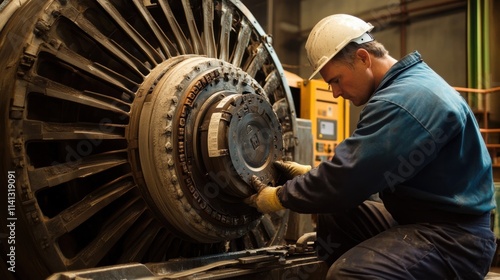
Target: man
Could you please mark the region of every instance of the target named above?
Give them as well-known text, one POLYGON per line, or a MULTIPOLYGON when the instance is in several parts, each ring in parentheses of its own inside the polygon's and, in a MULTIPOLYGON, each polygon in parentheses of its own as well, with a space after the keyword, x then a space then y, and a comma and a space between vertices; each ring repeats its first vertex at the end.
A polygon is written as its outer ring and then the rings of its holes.
POLYGON ((334 97, 342 96, 357 106, 365 105, 353 135, 338 145, 333 158, 313 169, 293 162, 278 162, 277 166, 291 179, 279 187, 264 186, 256 177, 251 180, 258 193, 247 199, 247 203, 266 213, 286 208, 302 213, 318 213, 317 248, 319 257, 331 264, 327 279, 483 279, 488 270, 495 251, 495 238, 490 228, 490 213, 495 207, 491 160, 480 133, 473 113, 460 95, 423 62, 419 53, 414 52, 397 61, 369 33, 373 27, 360 19, 349 15, 331 15, 320 21, 312 30, 306 44, 308 58, 314 69, 313 78, 318 72, 331 87, 334 97), (370 198, 378 194, 382 202, 370 198))

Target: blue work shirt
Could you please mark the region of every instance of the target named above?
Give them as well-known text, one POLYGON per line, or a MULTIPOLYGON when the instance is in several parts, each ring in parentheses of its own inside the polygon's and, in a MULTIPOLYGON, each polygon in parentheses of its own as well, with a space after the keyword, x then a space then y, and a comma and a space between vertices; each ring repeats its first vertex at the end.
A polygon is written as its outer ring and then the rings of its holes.
POLYGON ((396 220, 401 223, 423 222, 439 220, 441 214, 452 213, 459 216, 484 214, 495 207, 491 160, 474 115, 463 98, 422 60, 419 52, 413 52, 399 61, 388 71, 360 114, 360 119, 353 134, 338 145, 331 161, 322 162, 318 167, 285 183, 280 194, 280 200, 285 207, 301 213, 336 213, 354 208, 375 193, 379 193, 386 207, 396 220))

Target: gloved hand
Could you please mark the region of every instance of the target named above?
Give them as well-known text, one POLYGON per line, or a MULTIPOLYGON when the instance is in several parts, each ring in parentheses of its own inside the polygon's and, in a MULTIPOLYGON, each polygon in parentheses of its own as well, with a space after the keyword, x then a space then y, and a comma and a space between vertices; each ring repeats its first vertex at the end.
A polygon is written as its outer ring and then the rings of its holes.
POLYGON ((275 187, 268 186, 261 182, 255 174, 251 179, 251 185, 256 189, 257 193, 245 199, 244 202, 255 208, 260 212, 264 214, 274 212, 285 209, 280 202, 278 197, 277 192, 281 186, 275 187))
POLYGON ((310 171, 312 167, 309 165, 302 165, 292 161, 277 161, 273 164, 284 173, 288 180, 293 178, 299 175, 302 175, 310 171))

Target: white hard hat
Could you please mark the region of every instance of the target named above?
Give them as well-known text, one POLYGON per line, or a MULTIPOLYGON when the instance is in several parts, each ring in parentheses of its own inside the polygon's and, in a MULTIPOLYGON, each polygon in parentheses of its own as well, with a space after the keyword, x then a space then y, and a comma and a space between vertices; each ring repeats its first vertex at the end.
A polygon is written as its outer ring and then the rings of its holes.
POLYGON ((356 17, 345 14, 336 14, 327 17, 318 22, 313 28, 305 45, 307 53, 308 59, 314 71, 309 79, 312 79, 323 67, 330 60, 343 48, 349 43, 353 41, 359 44, 371 41, 374 39, 367 33, 373 29, 372 25, 356 17))

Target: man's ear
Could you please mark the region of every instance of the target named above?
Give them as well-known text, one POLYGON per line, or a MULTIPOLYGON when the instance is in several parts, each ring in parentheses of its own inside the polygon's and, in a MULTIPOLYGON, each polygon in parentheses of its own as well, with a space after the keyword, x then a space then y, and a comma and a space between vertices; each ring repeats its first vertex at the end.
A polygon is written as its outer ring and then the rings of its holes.
POLYGON ((356 52, 356 56, 360 59, 362 63, 367 65, 369 68, 371 64, 371 59, 370 55, 367 50, 363 49, 364 48, 359 48, 356 52))

